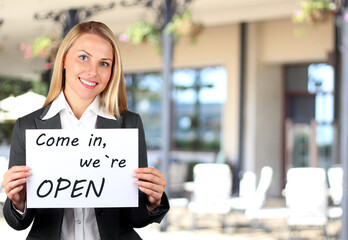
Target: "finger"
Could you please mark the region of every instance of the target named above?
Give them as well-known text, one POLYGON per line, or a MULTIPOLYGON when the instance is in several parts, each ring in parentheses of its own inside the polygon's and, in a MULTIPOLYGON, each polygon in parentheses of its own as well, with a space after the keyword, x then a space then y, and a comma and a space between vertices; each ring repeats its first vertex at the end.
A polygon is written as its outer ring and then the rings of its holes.
POLYGON ((148 201, 150 204, 154 204, 159 205, 161 201, 161 198, 157 199, 153 198, 152 196, 148 196, 148 201))
POLYGON ((138 174, 140 173, 133 175, 140 180, 149 182, 154 183, 160 185, 165 185, 165 180, 161 178, 158 177, 158 176, 150 174, 138 174))
POLYGON ((11 190, 7 195, 10 200, 16 205, 18 205, 24 202, 26 197, 25 196, 25 189, 26 189, 25 185, 21 185, 11 190))
POLYGON ((14 172, 5 176, 6 179, 10 181, 13 180, 20 178, 25 178, 31 176, 31 173, 26 171, 22 171, 24 172, 14 172))
POLYGON ((21 185, 17 186, 18 187, 12 189, 9 193, 7 193, 8 198, 12 199, 11 200, 16 202, 20 200, 20 196, 19 195, 20 191, 22 191, 24 187, 23 185, 21 185))
POLYGON ((164 174, 160 171, 156 169, 151 167, 146 167, 148 168, 139 168, 135 170, 135 173, 138 174, 151 174, 164 179, 164 174))
POLYGON ((148 200, 152 203, 153 203, 157 202, 161 200, 162 194, 159 193, 146 188, 140 187, 138 188, 148 196, 148 200))
POLYGON ((5 174, 9 174, 17 172, 27 172, 31 169, 27 166, 14 166, 8 170, 5 174))
POLYGON ((31 174, 30 172, 15 172, 17 173, 13 173, 4 177, 3 182, 3 187, 5 184, 5 186, 12 182, 13 182, 20 179, 26 178, 32 175, 31 174))
POLYGON ((159 201, 159 199, 156 199, 151 196, 148 196, 148 201, 151 203, 155 203, 159 201))
POLYGON ((149 182, 139 181, 135 181, 135 183, 140 187, 138 188, 148 189, 148 190, 162 194, 164 191, 164 187, 163 185, 159 185, 149 182))
POLYGON ((5 172, 4 177, 5 181, 7 179, 14 179, 10 177, 17 176, 19 176, 15 174, 27 173, 31 173, 29 172, 30 168, 26 166, 15 166, 11 168, 5 172))
POLYGON ((159 170, 152 168, 144 168, 142 169, 137 169, 134 174, 134 178, 135 177, 139 179, 156 183, 160 184, 165 185, 164 173, 163 175, 159 170))
POLYGON ((12 181, 8 183, 3 185, 6 194, 9 194, 11 191, 19 186, 23 186, 26 182, 27 180, 26 178, 22 178, 14 181, 12 181))

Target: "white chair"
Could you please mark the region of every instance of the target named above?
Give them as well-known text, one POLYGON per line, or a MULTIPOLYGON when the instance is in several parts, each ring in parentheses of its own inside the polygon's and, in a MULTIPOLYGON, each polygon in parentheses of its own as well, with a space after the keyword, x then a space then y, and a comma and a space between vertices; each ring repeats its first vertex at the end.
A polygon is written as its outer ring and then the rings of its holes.
POLYGON ((310 227, 318 227, 323 229, 324 236, 327 237, 326 227, 327 223, 328 186, 327 186, 325 169, 321 168, 293 168, 288 170, 287 175, 287 181, 285 189, 286 203, 288 210, 288 214, 287 223, 289 230, 290 237, 298 230, 301 228, 310 227))
MULTIPOLYGON (((256 214, 254 213, 263 207, 266 199, 267 192, 271 183, 273 175, 273 169, 268 166, 264 166, 261 170, 260 179, 256 189, 253 193, 248 193, 247 196, 242 196, 230 199, 229 201, 232 211, 243 211, 248 218, 253 218, 252 216, 256 214)), ((252 181, 253 175, 248 173, 250 179, 248 181, 252 181)), ((243 178, 243 185, 245 183, 243 178)), ((242 191, 244 187, 242 184, 242 191)), ((254 184, 251 182, 251 186, 254 184)))
POLYGON ((246 171, 243 175, 242 179, 240 180, 239 189, 239 197, 242 198, 247 198, 251 197, 255 194, 256 190, 256 175, 254 172, 250 171, 246 171))
POLYGON ((340 219, 343 213, 341 205, 341 203, 343 195, 343 168, 341 167, 332 167, 328 169, 328 171, 329 193, 332 201, 332 205, 328 208, 328 216, 330 220, 335 220, 340 219))
POLYGON ((330 196, 332 200, 334 205, 340 205, 342 200, 343 192, 343 168, 341 167, 332 167, 328 169, 328 180, 330 187, 329 185, 330 196))
POLYGON ((178 197, 178 196, 183 197, 181 196, 184 192, 184 184, 187 176, 188 168, 188 164, 183 162, 173 162, 170 164, 169 171, 169 185, 166 187, 170 189, 171 196, 178 197))
POLYGON ((223 229, 225 228, 225 220, 226 216, 230 211, 230 207, 228 201, 231 195, 232 189, 232 173, 230 167, 226 164, 198 164, 193 168, 194 178, 192 198, 188 206, 193 218, 192 220, 193 228, 197 228, 196 227, 197 214, 218 214, 221 216, 221 220, 223 229))

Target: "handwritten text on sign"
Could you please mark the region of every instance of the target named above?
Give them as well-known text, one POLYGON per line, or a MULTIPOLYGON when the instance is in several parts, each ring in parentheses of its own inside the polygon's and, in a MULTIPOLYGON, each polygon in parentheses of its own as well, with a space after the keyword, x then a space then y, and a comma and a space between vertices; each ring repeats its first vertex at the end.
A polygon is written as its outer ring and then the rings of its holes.
POLYGON ((32 176, 28 178, 27 187, 27 208, 65 208, 88 207, 138 207, 138 189, 133 177, 134 171, 138 166, 138 129, 94 129, 92 130, 26 130, 26 163, 31 169, 32 176))

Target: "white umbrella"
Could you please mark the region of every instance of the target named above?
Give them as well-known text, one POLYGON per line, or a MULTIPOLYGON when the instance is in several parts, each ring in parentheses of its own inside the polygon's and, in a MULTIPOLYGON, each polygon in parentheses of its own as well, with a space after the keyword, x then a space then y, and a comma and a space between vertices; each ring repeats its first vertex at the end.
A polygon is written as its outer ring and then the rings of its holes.
POLYGON ((43 96, 32 92, 33 91, 27 91, 29 92, 23 94, 16 97, 11 96, 1 101, 0 102, 0 121, 9 120, 14 120, 25 115, 30 113, 42 107, 45 101, 46 97, 43 96))
POLYGON ((15 97, 12 95, 10 95, 10 96, 6 98, 1 101, 0 102, 0 110, 8 111, 9 110, 12 105, 13 107, 13 105, 15 101, 15 97))

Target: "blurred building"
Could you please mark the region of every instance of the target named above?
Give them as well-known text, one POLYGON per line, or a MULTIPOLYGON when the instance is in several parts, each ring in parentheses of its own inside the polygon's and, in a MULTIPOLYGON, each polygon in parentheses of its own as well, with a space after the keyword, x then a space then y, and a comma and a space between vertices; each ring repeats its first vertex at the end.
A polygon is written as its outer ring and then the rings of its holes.
MULTIPOLYGON (((292 166, 319 166, 327 168, 338 163, 337 156, 337 146, 338 132, 336 118, 337 81, 336 40, 336 32, 334 15, 319 23, 310 24, 306 23, 299 24, 292 21, 293 11, 300 6, 295 0, 260 0, 240 1, 220 0, 214 1, 204 0, 195 0, 190 6, 193 18, 205 26, 193 45, 188 39, 182 38, 175 43, 173 65, 174 74, 173 111, 172 116, 175 121, 172 127, 174 139, 173 151, 200 152, 192 161, 200 161, 204 155, 221 151, 226 155, 226 160, 236 168, 240 162, 242 171, 251 170, 258 173, 263 166, 268 165, 274 169, 274 180, 269 193, 277 197, 284 186, 285 171, 292 166)), ((129 94, 130 108, 142 114, 150 151, 158 149, 161 141, 161 83, 162 57, 147 43, 132 47, 128 43, 120 42, 120 46, 129 94)), ((117 8, 91 18, 103 22, 112 27, 116 35, 124 32, 127 26, 145 16, 151 20, 149 10, 138 6, 134 10, 117 8)), ((16 70, 20 76, 25 76, 18 66, 7 65, 6 58, 10 60, 14 57, 7 52, 6 44, 0 56, 0 76, 15 75, 16 70)), ((27 75, 32 77, 43 71, 43 60, 32 62, 34 71, 27 75)), ((10 27, 11 21, 4 13, 4 22, 0 30, 12 37, 10 27)), ((42 4, 47 10, 50 5, 52 9, 67 8, 67 3, 42 4)), ((42 34, 48 32, 49 21, 34 24, 40 25, 42 34)), ((190 161, 178 154, 175 161, 190 161)), ((0 4, 0 9, 7 10, 7 2, 0 4)), ((25 72, 29 69, 28 63, 23 63, 25 72)), ((40 1, 33 1, 33 8, 38 5, 40 1)), ((208 161, 216 161, 213 156, 208 161)), ((0 37, 0 43, 6 39, 0 37)), ((34 9, 29 13, 34 16, 34 9)), ((17 52, 13 55, 21 55, 17 52)))
MULTIPOLYGON (((326 168, 336 163, 337 130, 334 114, 335 85, 334 68, 332 58, 335 48, 335 29, 333 17, 314 26, 293 23, 290 16, 283 18, 246 22, 245 44, 245 85, 243 127, 243 149, 242 170, 251 170, 257 172, 265 165, 270 165, 275 171, 275 178, 270 191, 273 195, 279 195, 283 186, 286 170, 293 166, 318 166, 326 168), (295 34, 298 30, 302 31, 301 35, 295 34)), ((234 165, 238 165, 240 127, 239 118, 241 113, 240 109, 241 59, 241 23, 233 23, 205 28, 194 45, 189 45, 182 40, 176 44, 174 55, 174 69, 190 71, 212 68, 218 68, 226 73, 221 75, 217 69, 212 83, 224 85, 209 105, 209 99, 204 104, 204 92, 200 97, 202 101, 199 113, 200 118, 219 116, 210 123, 218 126, 218 138, 221 142, 220 148, 234 165)), ((125 70, 130 73, 139 71, 144 72, 160 71, 161 65, 160 56, 153 55, 151 48, 147 45, 139 46, 127 51, 127 46, 121 44, 125 70)), ((195 100, 196 91, 193 96, 183 100, 177 95, 176 121, 179 126, 191 128, 191 134, 195 134, 192 128, 195 100)), ((182 137, 189 139, 189 133, 181 131, 177 126, 173 128, 179 141, 182 137)), ((208 128, 204 130, 201 122, 201 131, 199 139, 209 138, 207 133, 214 130, 208 128)), ((148 112, 150 116, 157 111, 155 107, 150 107, 143 112, 148 112)), ((197 150, 207 150, 212 148, 201 146, 197 150)), ((194 81, 194 76, 187 81, 194 81)))

